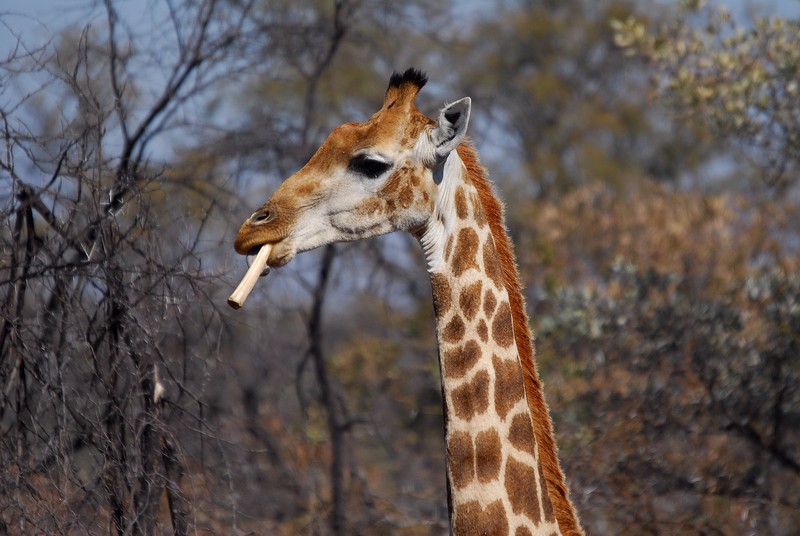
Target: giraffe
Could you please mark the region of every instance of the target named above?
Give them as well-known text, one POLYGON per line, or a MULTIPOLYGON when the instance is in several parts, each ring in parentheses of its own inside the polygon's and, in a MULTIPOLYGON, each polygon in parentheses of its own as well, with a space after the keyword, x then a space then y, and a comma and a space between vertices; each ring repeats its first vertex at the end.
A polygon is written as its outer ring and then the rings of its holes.
POLYGON ((445 424, 448 506, 452 534, 577 535, 583 533, 570 500, 554 442, 552 424, 535 365, 534 349, 512 245, 505 226, 504 210, 466 134, 471 108, 469 96, 443 107, 436 122, 417 110, 414 100, 428 78, 415 68, 391 76, 381 109, 363 123, 350 122, 337 127, 307 163, 279 187, 269 200, 243 223, 234 244, 239 254, 250 254, 269 244, 272 248, 267 261, 270 268, 286 265, 298 253, 339 241, 353 241, 404 229, 418 239, 424 252, 430 276, 438 342, 445 424))

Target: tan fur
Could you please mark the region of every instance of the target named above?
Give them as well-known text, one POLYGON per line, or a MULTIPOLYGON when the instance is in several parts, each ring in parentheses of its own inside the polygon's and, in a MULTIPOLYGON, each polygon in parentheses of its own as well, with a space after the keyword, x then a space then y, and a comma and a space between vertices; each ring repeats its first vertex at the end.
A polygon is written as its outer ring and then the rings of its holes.
POLYGON ((477 153, 469 142, 462 142, 457 149, 471 181, 477 190, 493 236, 498 257, 502 267, 503 279, 509 296, 514 327, 514 334, 523 371, 527 397, 533 419, 536 424, 535 434, 549 495, 559 527, 564 535, 583 535, 573 506, 569 498, 565 478, 558 459, 550 414, 543 395, 543 388, 536 368, 534 348, 518 271, 512 244, 505 226, 504 207, 492 191, 492 185, 478 159, 477 153))

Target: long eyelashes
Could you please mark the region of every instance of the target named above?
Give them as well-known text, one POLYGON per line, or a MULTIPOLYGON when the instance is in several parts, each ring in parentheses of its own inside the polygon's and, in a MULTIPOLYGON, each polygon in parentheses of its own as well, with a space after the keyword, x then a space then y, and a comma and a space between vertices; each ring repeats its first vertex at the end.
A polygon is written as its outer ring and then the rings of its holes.
POLYGON ((352 158, 348 166, 351 171, 370 179, 376 179, 388 170, 391 166, 391 164, 374 158, 367 155, 360 155, 352 158))

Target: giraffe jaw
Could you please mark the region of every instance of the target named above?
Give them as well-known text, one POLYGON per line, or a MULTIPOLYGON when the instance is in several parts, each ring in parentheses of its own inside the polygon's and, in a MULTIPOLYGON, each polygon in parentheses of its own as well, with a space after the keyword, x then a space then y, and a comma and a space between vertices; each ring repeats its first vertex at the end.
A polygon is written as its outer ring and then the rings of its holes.
POLYGON ((288 239, 284 239, 272 244, 272 251, 268 260, 268 267, 279 267, 284 266, 290 262, 297 254, 297 250, 292 240, 288 239))

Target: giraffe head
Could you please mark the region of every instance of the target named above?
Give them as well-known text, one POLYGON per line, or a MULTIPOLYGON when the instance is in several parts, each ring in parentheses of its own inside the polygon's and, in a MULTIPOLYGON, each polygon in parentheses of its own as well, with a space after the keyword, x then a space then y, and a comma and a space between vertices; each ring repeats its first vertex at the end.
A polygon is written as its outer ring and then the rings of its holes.
POLYGON ((420 72, 410 68, 404 74, 392 74, 382 108, 364 123, 345 123, 335 129, 308 162, 280 186, 269 200, 242 225, 235 242, 235 250, 244 255, 266 244, 274 246, 267 264, 274 266, 285 265, 298 253, 335 242, 357 240, 400 230, 419 232, 433 214, 441 168, 466 134, 471 102, 468 97, 445 106, 436 122, 420 112, 414 104, 415 97, 428 79, 420 72))

